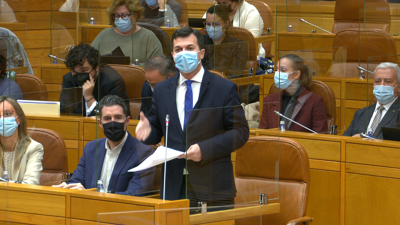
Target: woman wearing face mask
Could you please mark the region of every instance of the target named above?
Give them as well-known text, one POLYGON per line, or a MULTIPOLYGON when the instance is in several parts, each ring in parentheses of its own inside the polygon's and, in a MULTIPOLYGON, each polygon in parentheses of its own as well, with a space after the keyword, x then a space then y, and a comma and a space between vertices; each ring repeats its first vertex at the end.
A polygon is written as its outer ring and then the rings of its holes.
POLYGON ((107 28, 100 32, 99 34, 92 43, 91 46, 99 50, 101 55, 109 54, 116 48, 120 46, 125 56, 130 56, 131 63, 133 64, 137 58, 139 60, 139 64, 143 66, 145 61, 149 58, 156 55, 162 55, 163 52, 161 44, 153 32, 137 25, 136 21, 141 18, 143 9, 140 5, 140 0, 113 0, 111 6, 107 9, 107 13, 109 16, 109 21, 112 26, 111 28, 107 28))
POLYGON ((208 34, 203 36, 205 48, 205 56, 202 61, 203 65, 206 69, 223 72, 227 75, 234 75, 243 74, 245 69, 248 53, 246 45, 243 41, 232 36, 227 33, 231 26, 228 13, 224 7, 220 5, 209 7, 206 18, 205 25, 208 34))
POLYGON ((35 141, 28 136, 27 129, 27 123, 25 115, 19 104, 12 98, 1 96, 0 99, 0 110, 1 114, 0 123, 0 137, 1 153, 0 155, 1 161, 0 175, 6 170, 8 170, 9 180, 23 183, 36 185, 39 184, 40 176, 42 169, 42 161, 44 152, 42 144, 35 141))
MULTIPOLYGON (((232 23, 232 27, 238 27, 245 28, 251 32, 255 38, 260 37, 264 28, 264 24, 261 16, 259 12, 256 7, 249 3, 244 0, 218 0, 218 3, 224 7, 227 11, 229 15, 229 19, 232 23)), ((259 47, 259 56, 265 57, 265 51, 260 42, 259 47)), ((202 17, 206 18, 207 13, 202 17)))
POLYGON ((293 54, 283 56, 279 61, 274 77, 276 87, 283 91, 282 92, 269 95, 264 98, 263 109, 259 128, 263 129, 276 128, 279 126, 280 121, 285 121, 286 129, 291 131, 310 132, 298 125, 278 116, 274 111, 277 111, 289 118, 319 133, 326 133, 328 132, 326 111, 322 97, 307 90, 312 84, 312 78, 309 71, 309 67, 305 65, 302 59, 298 56, 293 54))
POLYGON ((142 6, 144 9, 144 19, 139 21, 148 22, 154 24, 158 26, 167 26, 167 22, 169 22, 171 27, 179 27, 179 22, 177 17, 173 10, 169 5, 169 1, 163 0, 146 0, 142 2, 142 6))

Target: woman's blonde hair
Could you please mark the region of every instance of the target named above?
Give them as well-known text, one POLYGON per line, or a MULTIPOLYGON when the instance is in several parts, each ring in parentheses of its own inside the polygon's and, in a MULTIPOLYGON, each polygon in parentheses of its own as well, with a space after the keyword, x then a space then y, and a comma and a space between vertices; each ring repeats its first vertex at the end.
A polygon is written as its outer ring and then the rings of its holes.
POLYGON ((130 11, 131 15, 132 16, 137 15, 137 19, 143 18, 142 17, 142 13, 144 10, 143 6, 142 8, 141 5, 141 4, 139 0, 113 0, 113 1, 109 7, 107 9, 107 14, 109 17, 109 23, 114 26, 115 25, 114 21, 115 21, 113 16, 117 8, 121 6, 125 6, 130 11))
MULTIPOLYGON (((31 141, 31 139, 28 135, 27 128, 27 122, 26 117, 22 109, 16 100, 12 98, 5 96, 0 96, 0 103, 6 101, 10 103, 13 107, 17 115, 20 120, 20 123, 18 127, 18 137, 17 148, 15 149, 14 162, 20 162, 20 158, 25 154, 27 148, 31 141)), ((1 161, 2 165, 0 168, 0 174, 3 174, 4 162, 3 157, 4 151, 4 147, 2 143, 0 142, 1 153, 0 156, 1 161)), ((16 169, 19 168, 19 163, 18 165, 14 164, 14 168, 12 169, 16 169)))
POLYGON ((303 86, 307 89, 311 87, 312 85, 312 79, 309 66, 305 64, 304 63, 303 59, 297 55, 293 54, 289 54, 282 57, 281 58, 281 59, 285 58, 289 60, 293 71, 295 71, 299 70, 300 72, 300 81, 302 86, 303 86))

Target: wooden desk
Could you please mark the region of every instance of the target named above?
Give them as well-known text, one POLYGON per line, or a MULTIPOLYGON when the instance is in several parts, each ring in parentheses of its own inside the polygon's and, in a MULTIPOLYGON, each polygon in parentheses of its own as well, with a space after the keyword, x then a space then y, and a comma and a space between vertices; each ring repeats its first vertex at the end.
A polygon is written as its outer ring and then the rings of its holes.
POLYGON ((376 220, 380 224, 392 224, 400 221, 397 213, 399 197, 398 192, 400 185, 400 155, 399 150, 400 142, 356 138, 348 137, 285 131, 278 133, 276 129, 262 130, 255 130, 257 136, 277 136, 291 138, 300 142, 306 149, 310 159, 311 177, 310 193, 307 211, 307 215, 315 218, 314 223, 328 225, 339 224, 344 225, 361 224, 376 220))
POLYGON ((241 219, 262 214, 270 214, 279 212, 279 204, 277 203, 260 206, 246 207, 204 214, 200 214, 189 216, 189 200, 165 201, 159 199, 102 193, 91 190, 74 190, 40 186, 8 183, 0 183, 0 197, 3 199, 0 203, 0 223, 8 222, 12 223, 57 225, 62 224, 71 225, 80 224, 89 225, 98 223, 103 224, 154 224, 163 225, 172 224, 177 225, 200 224, 215 224, 215 221, 222 225, 231 223, 234 219, 241 219))

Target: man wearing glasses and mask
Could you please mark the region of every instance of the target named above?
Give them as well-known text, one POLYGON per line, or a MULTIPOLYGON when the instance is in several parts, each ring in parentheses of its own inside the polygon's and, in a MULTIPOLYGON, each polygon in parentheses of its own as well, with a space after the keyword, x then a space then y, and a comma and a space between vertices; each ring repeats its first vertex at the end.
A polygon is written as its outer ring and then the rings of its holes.
POLYGON ((94 116, 96 111, 95 109, 99 101, 106 95, 116 95, 122 98, 128 103, 129 99, 127 94, 124 80, 114 69, 107 65, 102 66, 100 67, 98 63, 99 57, 99 52, 94 48, 86 44, 80 44, 71 50, 66 57, 65 65, 72 71, 63 76, 62 91, 60 96, 61 112, 65 113, 80 114, 84 116, 94 116))
MULTIPOLYGON (((151 104, 154 88, 156 84, 169 78, 175 75, 177 71, 175 67, 175 63, 172 61, 171 56, 162 55, 160 56, 156 56, 151 58, 147 60, 144 67, 145 71, 146 80, 143 85, 141 92, 142 100, 140 111, 147 115, 151 108, 151 104)), ((138 119, 140 119, 140 115, 139 117, 138 119)))

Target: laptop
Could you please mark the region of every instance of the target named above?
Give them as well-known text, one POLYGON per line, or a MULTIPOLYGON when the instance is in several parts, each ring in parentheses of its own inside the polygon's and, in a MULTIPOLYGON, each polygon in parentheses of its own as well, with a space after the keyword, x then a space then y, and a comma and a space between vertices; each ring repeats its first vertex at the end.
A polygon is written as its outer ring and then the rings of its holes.
POLYGON ((188 18, 189 27, 196 28, 202 28, 206 27, 204 26, 204 22, 207 20, 203 18, 188 18))
POLYGON ((399 128, 391 127, 382 127, 381 130, 382 128, 383 139, 385 140, 400 141, 400 126, 399 128))

